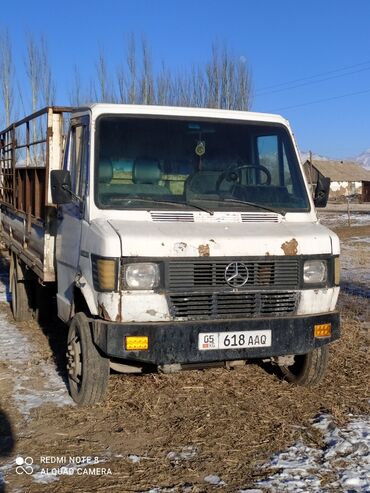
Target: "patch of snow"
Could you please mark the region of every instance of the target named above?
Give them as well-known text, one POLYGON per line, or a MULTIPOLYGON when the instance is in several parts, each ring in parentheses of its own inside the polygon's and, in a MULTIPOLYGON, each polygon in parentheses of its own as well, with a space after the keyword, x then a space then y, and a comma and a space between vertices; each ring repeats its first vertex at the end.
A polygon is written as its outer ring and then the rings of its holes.
POLYGON ((370 493, 370 417, 352 417, 347 426, 340 428, 336 426, 331 416, 323 414, 314 421, 312 426, 319 429, 323 432, 325 445, 324 449, 317 449, 298 442, 285 451, 274 455, 269 463, 262 466, 262 470, 267 471, 279 470, 267 479, 258 481, 256 486, 275 493, 284 493, 288 492, 297 493, 322 493, 332 491, 338 491, 355 493, 370 493), (326 478, 323 484, 322 478, 326 478))
MULTIPOLYGON (((321 224, 323 224, 329 227, 332 226, 348 226, 348 213, 341 213, 337 214, 335 213, 331 213, 319 212, 318 215, 321 224)), ((351 226, 359 226, 370 225, 370 214, 366 213, 350 213, 351 226)))
POLYGON ((42 471, 40 471, 32 475, 32 477, 33 481, 39 484, 48 484, 53 483, 59 480, 59 477, 55 475, 50 474, 46 474, 42 471))
POLYGON ((134 464, 139 463, 141 461, 141 457, 140 457, 136 455, 132 454, 128 456, 128 460, 134 464))
POLYGON ((259 489, 242 489, 244 490, 239 490, 239 493, 263 493, 263 490, 259 489))
POLYGON ((23 362, 28 361, 31 357, 31 350, 29 342, 26 336, 22 334, 20 330, 15 325, 9 321, 4 313, 0 312, 0 361, 17 362, 23 362))
POLYGON ((364 266, 361 249, 361 245, 365 243, 369 243, 369 239, 364 237, 362 238, 356 238, 355 241, 351 240, 341 243, 341 253, 340 257, 341 267, 341 279, 343 282, 360 286, 370 287, 370 270, 364 266))
MULTIPOLYGON (((342 285, 346 290, 354 293, 363 296, 362 290, 370 292, 370 270, 368 267, 366 258, 364 255, 368 249, 368 245, 370 241, 369 237, 365 236, 354 236, 341 241, 341 254, 340 256, 342 285), (357 293, 356 286, 361 290, 357 293)), ((319 213, 320 222, 330 228, 332 226, 348 226, 348 218, 347 214, 339 214, 319 213)), ((361 226, 370 225, 370 214, 366 213, 364 214, 351 214, 351 226, 361 226)))
POLYGON ((209 475, 205 477, 204 480, 205 481, 210 484, 216 486, 222 486, 226 484, 225 482, 221 480, 221 478, 217 475, 209 475))
POLYGON ((2 465, 0 465, 0 491, 4 491, 2 490, 5 489, 6 480, 5 482, 5 475, 12 469, 16 466, 16 463, 14 458, 12 461, 2 465))
POLYGON ((184 486, 180 487, 181 489, 177 487, 163 488, 159 487, 155 487, 145 491, 141 492, 142 493, 191 493, 193 490, 192 485, 189 484, 189 486, 184 486))
POLYGON ((28 419, 31 410, 40 406, 46 403, 51 403, 58 406, 73 405, 73 402, 68 393, 66 385, 62 378, 57 372, 54 365, 42 361, 37 349, 35 346, 19 328, 7 318, 5 314, 0 312, 0 360, 8 363, 11 370, 15 376, 13 384, 14 386, 14 399, 21 414, 28 419), (37 369, 36 375, 35 368, 37 369))
POLYGON ((166 457, 172 461, 179 462, 183 460, 190 460, 194 458, 197 454, 197 450, 191 446, 187 446, 182 448, 181 452, 169 452, 166 457))
POLYGON ((21 375, 17 380, 14 386, 14 398, 17 403, 18 408, 21 412, 23 416, 28 417, 32 409, 39 407, 47 402, 60 407, 68 405, 74 405, 67 391, 66 386, 62 379, 58 374, 53 366, 43 363, 38 366, 42 373, 42 378, 43 388, 40 390, 36 390, 34 386, 34 380, 26 375, 21 375))
POLYGON ((30 411, 48 402, 58 406, 73 405, 73 402, 68 393, 66 385, 62 378, 57 372, 54 365, 41 360, 41 356, 35 346, 21 330, 7 318, 5 314, 0 312, 0 360, 6 362, 14 377, 13 381, 14 389, 13 395, 19 411, 26 419, 29 418, 30 411))
POLYGON ((352 243, 370 243, 370 237, 352 237, 351 242, 352 243))
POLYGON ((11 300, 11 295, 9 291, 9 272, 7 271, 5 272, 0 272, 0 302, 10 302, 11 300))

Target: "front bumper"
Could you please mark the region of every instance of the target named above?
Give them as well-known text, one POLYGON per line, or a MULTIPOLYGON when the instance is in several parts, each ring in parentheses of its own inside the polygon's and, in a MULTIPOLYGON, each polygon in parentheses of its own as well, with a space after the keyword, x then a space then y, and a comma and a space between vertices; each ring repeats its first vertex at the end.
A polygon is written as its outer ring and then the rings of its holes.
POLYGON ((242 359, 263 358, 275 356, 298 354, 305 354, 317 347, 322 346, 335 340, 340 337, 340 325, 338 312, 330 312, 312 316, 294 316, 269 319, 265 318, 213 321, 170 322, 152 323, 132 323, 124 324, 112 323, 100 320, 92 320, 93 336, 95 344, 108 356, 133 361, 158 365, 171 364, 203 363, 242 359), (272 335, 271 347, 267 347, 240 349, 227 349, 203 351, 198 350, 198 333, 203 332, 221 332, 266 330, 270 328, 272 335), (125 339, 127 335, 134 336, 149 336, 149 349, 145 351, 125 351, 125 339), (332 336, 327 338, 314 338, 314 324, 332 323, 332 336))

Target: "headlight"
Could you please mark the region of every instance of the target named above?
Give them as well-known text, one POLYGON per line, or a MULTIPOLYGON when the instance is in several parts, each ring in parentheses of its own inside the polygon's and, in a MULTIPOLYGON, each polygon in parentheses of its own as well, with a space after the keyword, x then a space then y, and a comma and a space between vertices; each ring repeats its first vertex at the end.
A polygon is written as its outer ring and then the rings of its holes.
POLYGON ((109 258, 99 257, 95 255, 92 255, 92 270, 94 287, 96 291, 104 292, 109 291, 115 291, 117 288, 118 273, 118 269, 119 259, 115 258, 109 258))
POLYGON ((159 268, 157 264, 153 263, 133 263, 125 266, 124 271, 124 281, 126 286, 130 289, 138 289, 147 290, 155 288, 159 285, 159 268))
POLYGON ((324 260, 308 260, 304 262, 303 277, 305 283, 313 284, 317 284, 324 283, 327 278, 327 262, 324 260))

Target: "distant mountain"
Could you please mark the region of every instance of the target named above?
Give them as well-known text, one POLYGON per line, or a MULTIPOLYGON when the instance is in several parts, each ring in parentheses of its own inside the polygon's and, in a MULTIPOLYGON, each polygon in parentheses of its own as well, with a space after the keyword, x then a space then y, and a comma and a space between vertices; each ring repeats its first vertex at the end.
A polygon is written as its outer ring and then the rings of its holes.
MULTIPOLYGON (((310 159, 310 152, 308 152, 300 151, 301 161, 303 163, 308 160, 310 159)), ((330 160, 330 158, 313 153, 312 154, 312 159, 315 160, 321 160, 325 161, 330 160)))
MULTIPOLYGON (((370 148, 369 148, 362 153, 356 157, 348 158, 343 158, 343 161, 349 161, 356 162, 362 166, 366 169, 370 170, 370 148)), ((332 158, 323 156, 316 154, 312 153, 312 159, 315 160, 320 160, 325 161, 332 160, 332 158)), ((310 158, 310 153, 308 152, 300 152, 301 158, 301 160, 303 163, 310 158)))
POLYGON ((370 149, 368 149, 355 158, 356 161, 365 168, 370 170, 370 149))

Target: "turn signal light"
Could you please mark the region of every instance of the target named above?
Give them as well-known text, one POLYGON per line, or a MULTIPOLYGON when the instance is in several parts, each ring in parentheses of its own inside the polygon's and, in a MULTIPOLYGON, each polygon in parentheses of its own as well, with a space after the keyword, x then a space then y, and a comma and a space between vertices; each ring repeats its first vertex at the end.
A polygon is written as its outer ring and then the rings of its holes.
POLYGON ((328 324, 318 324, 314 326, 314 336, 315 338, 319 338, 330 337, 331 335, 332 330, 331 323, 326 323, 328 324))
POLYGON ((339 257, 335 257, 334 260, 334 283, 337 287, 339 285, 340 281, 340 261, 339 257))
POLYGON ((92 269, 94 288, 96 291, 103 292, 115 291, 117 288, 118 281, 119 259, 117 258, 110 258, 100 257, 96 255, 92 254, 91 256, 92 262, 92 269))
POLYGON ((126 336, 125 339, 125 347, 127 351, 148 350, 149 346, 148 336, 126 336))

